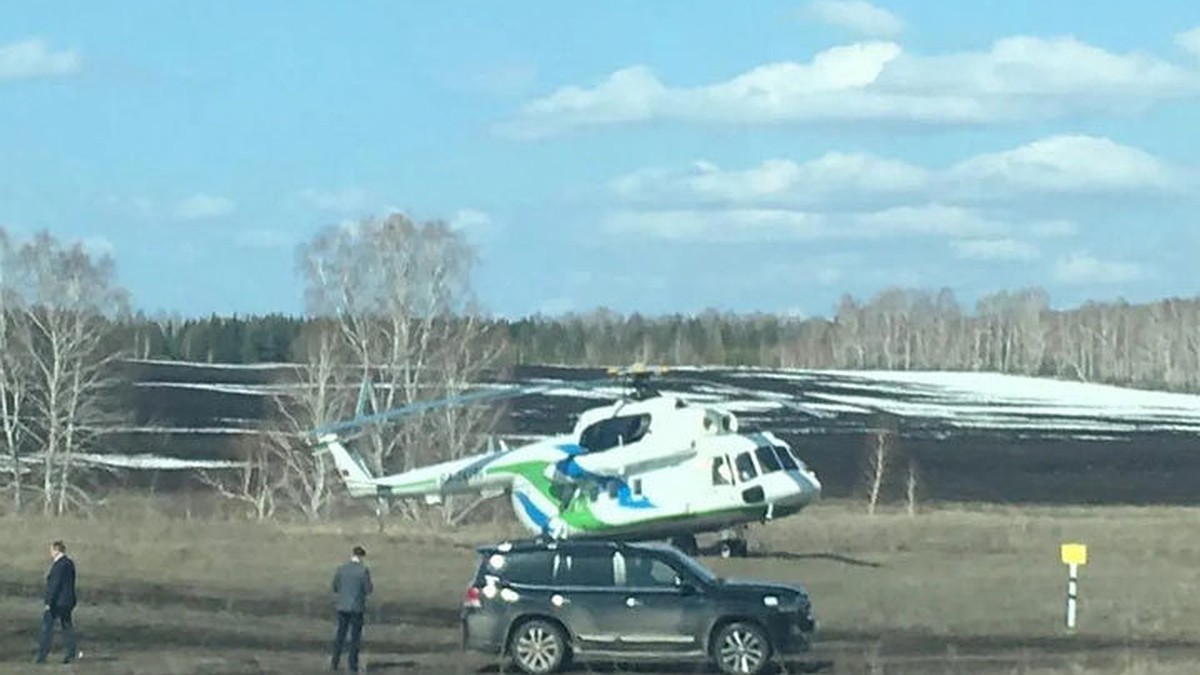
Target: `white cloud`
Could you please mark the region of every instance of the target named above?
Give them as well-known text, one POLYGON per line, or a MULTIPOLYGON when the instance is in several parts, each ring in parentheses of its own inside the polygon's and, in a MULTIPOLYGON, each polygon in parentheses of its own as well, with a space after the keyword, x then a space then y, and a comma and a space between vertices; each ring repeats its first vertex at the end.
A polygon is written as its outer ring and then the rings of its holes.
MULTIPOLYGON (((1195 167, 1170 164, 1142 150, 1098 136, 1052 136, 1004 151, 978 155, 944 168, 924 168, 903 161, 865 154, 829 153, 808 161, 772 159, 747 169, 724 169, 702 159, 686 170, 657 167, 637 170, 609 181, 608 190, 623 203, 673 208, 691 208, 702 206, 785 207, 819 211, 848 210, 867 211, 889 205, 919 204, 935 200, 948 204, 977 205, 985 201, 1020 208, 1022 197, 1042 195, 1092 197, 1099 195, 1183 196, 1200 187, 1200 171, 1195 167)), ((1044 238, 1074 235, 1075 224, 1061 219, 1029 224, 1034 235, 1044 238)))
POLYGON ((983 239, 959 240, 951 243, 956 256, 961 259, 988 261, 1028 261, 1038 258, 1040 254, 1036 246, 1029 243, 1009 238, 983 239))
POLYGON ((1117 143, 1107 138, 1081 135, 1060 135, 1046 138, 1007 151, 980 155, 961 162, 950 168, 947 178, 957 187, 972 192, 994 196, 1000 192, 1098 193, 1121 193, 1171 190, 1184 187, 1189 180, 1185 170, 1170 165, 1142 150, 1117 143))
POLYGON ((945 237, 966 237, 998 234, 1009 230, 1009 225, 988 220, 973 210, 934 203, 920 206, 905 206, 864 213, 834 214, 782 209, 759 209, 624 211, 610 215, 604 223, 605 232, 615 235, 636 235, 665 240, 715 243, 876 239, 922 236, 945 237))
POLYGON ((232 213, 236 209, 236 204, 228 198, 200 193, 196 193, 180 201, 174 208, 174 216, 183 220, 194 220, 218 218, 232 213))
POLYGON ((1030 233, 1036 237, 1045 239, 1056 238, 1064 238, 1073 236, 1078 233, 1078 227, 1076 223, 1065 220, 1052 220, 1048 221, 1035 222, 1029 226, 1030 233))
POLYGON ((691 202, 820 204, 848 197, 861 200, 872 195, 883 196, 914 192, 926 188, 929 178, 925 170, 907 163, 866 154, 830 152, 812 161, 800 163, 784 159, 772 159, 750 169, 725 171, 710 162, 698 161, 692 171, 681 172, 662 169, 644 169, 619 177, 610 183, 611 189, 622 199, 636 202, 681 199, 691 202))
POLYGON ((739 283, 746 287, 747 292, 765 287, 794 285, 799 281, 808 284, 815 283, 821 286, 838 286, 850 278, 858 279, 866 273, 864 256, 858 253, 841 252, 809 256, 778 262, 765 261, 752 273, 736 279, 730 279, 728 283, 739 283))
POLYGON ((643 64, 616 71, 595 86, 567 86, 524 105, 515 118, 497 129, 517 138, 536 138, 586 127, 663 119, 691 122, 740 124, 873 123, 888 122, 927 125, 987 124, 1035 119, 1051 119, 1079 113, 1109 113, 1141 109, 1162 100, 1200 94, 1200 71, 1139 53, 1114 53, 1069 37, 1015 36, 996 41, 987 50, 926 56, 906 53, 893 42, 864 42, 834 47, 818 53, 808 62, 778 62, 758 66, 729 80, 693 87, 672 87, 662 82, 643 64))
POLYGON ((1010 228, 1006 224, 992 221, 973 209, 935 203, 919 206, 904 206, 850 216, 846 219, 852 224, 844 234, 873 237, 906 236, 940 236, 959 237, 991 235, 1005 232, 1010 228))
POLYGON ((53 51, 41 38, 31 38, 0 46, 0 81, 7 80, 66 76, 76 74, 81 68, 82 60, 78 52, 73 50, 53 51))
POLYGON ((449 222, 450 226, 455 229, 466 230, 478 230, 486 228, 492 225, 494 221, 489 213, 476 209, 460 209, 449 222))
POLYGON ((1137 280, 1145 277, 1145 270, 1138 264, 1120 261, 1107 261, 1096 258, 1086 252, 1077 252, 1057 260, 1054 271, 1056 280, 1064 283, 1079 284, 1123 283, 1137 280))
POLYGON ((329 190, 306 189, 299 192, 298 197, 308 205, 319 210, 343 213, 358 213, 368 210, 370 205, 370 195, 365 189, 353 186, 339 189, 329 190))
POLYGON ((1176 44, 1193 55, 1200 56, 1200 25, 1187 31, 1179 33, 1175 36, 1176 44))
POLYGON ((274 250, 292 248, 296 242, 292 235, 284 231, 272 229, 251 229, 238 232, 234 237, 235 244, 244 248, 274 250))
POLYGON ((887 10, 861 0, 814 0, 805 7, 807 14, 823 22, 846 29, 863 36, 888 38, 897 36, 903 31, 904 23, 899 17, 887 10))
POLYGON ((609 234, 634 235, 673 241, 696 241, 730 243, 739 242, 818 239, 829 236, 823 216, 794 211, 763 209, 742 209, 723 211, 684 210, 645 212, 621 212, 611 215, 605 223, 605 229, 609 234))

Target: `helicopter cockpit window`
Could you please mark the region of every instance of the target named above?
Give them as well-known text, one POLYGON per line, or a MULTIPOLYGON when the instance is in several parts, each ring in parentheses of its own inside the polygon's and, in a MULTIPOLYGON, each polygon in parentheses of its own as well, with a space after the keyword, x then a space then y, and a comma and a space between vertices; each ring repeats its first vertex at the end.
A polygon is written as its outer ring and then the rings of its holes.
POLYGON ((735 463, 737 470, 739 481, 745 482, 757 477, 758 473, 749 452, 743 452, 736 457, 735 463))
POLYGON ((783 468, 788 471, 795 471, 799 468, 787 448, 780 446, 775 446, 774 449, 783 468))
POLYGON ((755 451, 760 465, 764 474, 778 471, 782 469, 780 462, 773 449, 769 446, 759 446, 755 451))
POLYGON ((580 445, 592 452, 597 452, 609 449, 620 445, 633 443, 642 439, 649 430, 651 418, 649 414, 641 414, 615 417, 600 420, 590 425, 583 430, 580 436, 580 445))
POLYGON ((733 485, 732 474, 729 464, 725 456, 714 457, 712 464, 712 483, 714 486, 733 485))
POLYGON ((801 457, 795 448, 787 448, 786 450, 791 456, 795 461, 799 470, 803 471, 807 471, 808 469, 807 465, 801 457))

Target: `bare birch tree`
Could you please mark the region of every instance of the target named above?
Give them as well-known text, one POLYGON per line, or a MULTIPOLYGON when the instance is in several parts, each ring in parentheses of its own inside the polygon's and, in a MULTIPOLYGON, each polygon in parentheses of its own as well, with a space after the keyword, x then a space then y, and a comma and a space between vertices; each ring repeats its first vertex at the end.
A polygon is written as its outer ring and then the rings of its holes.
MULTIPOLYGON (((455 393, 495 359, 496 351, 477 319, 469 278, 476 254, 461 234, 440 221, 417 223, 403 215, 394 214, 348 226, 327 227, 299 251, 306 284, 306 302, 310 315, 333 321, 350 356, 349 361, 361 376, 374 382, 370 404, 374 410, 388 409, 422 399, 455 393)), ((425 462, 444 459, 459 451, 464 419, 439 424, 429 415, 402 424, 371 431, 360 438, 369 466, 378 473, 409 470, 425 462)))
POLYGON ((62 514, 70 507, 88 504, 90 498, 74 479, 73 455, 91 446, 114 420, 113 397, 109 396, 116 382, 110 367, 119 354, 106 350, 105 339, 110 319, 128 310, 127 293, 116 285, 114 260, 107 256, 92 257, 80 244, 66 245, 44 232, 22 245, 19 251, 20 289, 25 298, 20 316, 26 327, 17 333, 25 340, 22 346, 30 360, 29 412, 37 427, 30 430, 36 437, 42 454, 43 513, 62 514))
POLYGON ((868 515, 874 515, 879 501, 884 480, 887 471, 890 440, 887 432, 883 430, 875 430, 869 436, 870 443, 867 456, 867 470, 866 475, 868 487, 868 515))
POLYGON ((225 499, 245 505, 247 518, 259 521, 269 520, 275 516, 277 499, 287 479, 286 468, 281 466, 271 448, 259 439, 251 437, 239 441, 238 446, 240 465, 237 469, 216 472, 201 470, 196 473, 201 483, 213 489, 225 499))
POLYGON ((311 521, 319 520, 328 509, 336 475, 332 472, 328 456, 314 453, 304 434, 315 428, 347 416, 353 409, 352 386, 344 365, 345 350, 339 339, 338 327, 330 322, 319 321, 311 324, 301 333, 294 348, 300 364, 295 370, 294 392, 273 397, 274 419, 269 423, 266 440, 281 463, 286 476, 281 483, 282 494, 288 503, 311 521))
POLYGON ((916 515, 917 494, 919 477, 917 459, 910 454, 907 460, 907 473, 905 483, 905 500, 907 513, 910 517, 916 515))
POLYGON ((23 327, 20 295, 16 287, 17 261, 11 241, 6 231, 0 228, 0 418, 5 446, 5 455, 10 465, 11 474, 10 487, 12 494, 14 513, 22 512, 24 487, 22 482, 23 474, 26 470, 23 462, 24 424, 22 417, 22 409, 28 389, 28 370, 29 360, 21 347, 22 340, 20 333, 23 327))

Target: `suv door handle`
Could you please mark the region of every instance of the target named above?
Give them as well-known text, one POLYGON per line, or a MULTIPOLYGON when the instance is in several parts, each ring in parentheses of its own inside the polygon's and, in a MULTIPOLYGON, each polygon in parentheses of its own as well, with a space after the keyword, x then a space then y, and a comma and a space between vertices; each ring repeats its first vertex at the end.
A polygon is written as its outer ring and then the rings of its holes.
POLYGON ((636 598, 632 597, 628 597, 626 600, 626 605, 631 608, 634 607, 641 606, 643 603, 636 598))

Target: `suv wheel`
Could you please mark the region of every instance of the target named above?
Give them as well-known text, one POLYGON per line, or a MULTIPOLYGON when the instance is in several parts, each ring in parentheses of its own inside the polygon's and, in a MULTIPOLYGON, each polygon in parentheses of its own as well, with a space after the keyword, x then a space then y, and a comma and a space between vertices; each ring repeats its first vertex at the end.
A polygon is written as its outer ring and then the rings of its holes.
POLYGON ((756 675, 762 672, 768 664, 772 651, 769 639, 759 627, 750 623, 736 622, 723 627, 718 633, 712 647, 712 653, 718 667, 723 673, 756 675))
POLYGON ((534 620, 522 624, 513 632, 509 645, 509 652, 517 665, 523 672, 539 675, 555 672, 561 667, 565 659, 567 647, 564 635, 558 627, 546 621, 534 620))

